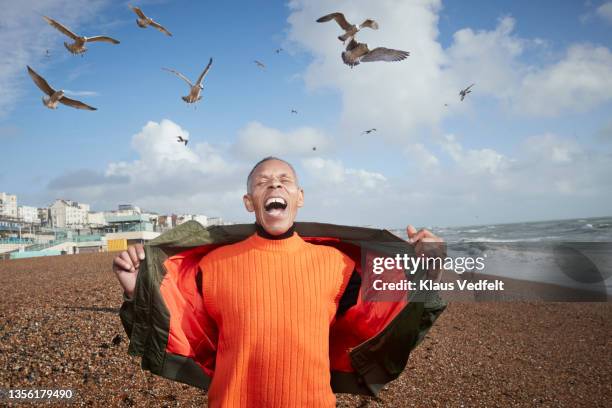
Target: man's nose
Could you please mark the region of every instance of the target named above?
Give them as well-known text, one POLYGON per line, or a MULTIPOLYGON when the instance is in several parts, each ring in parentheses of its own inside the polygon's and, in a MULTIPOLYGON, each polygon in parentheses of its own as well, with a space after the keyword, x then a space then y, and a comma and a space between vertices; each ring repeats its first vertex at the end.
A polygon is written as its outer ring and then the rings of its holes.
POLYGON ((279 188, 283 185, 282 184, 278 179, 275 178, 271 180, 269 187, 270 188, 272 189, 279 188))

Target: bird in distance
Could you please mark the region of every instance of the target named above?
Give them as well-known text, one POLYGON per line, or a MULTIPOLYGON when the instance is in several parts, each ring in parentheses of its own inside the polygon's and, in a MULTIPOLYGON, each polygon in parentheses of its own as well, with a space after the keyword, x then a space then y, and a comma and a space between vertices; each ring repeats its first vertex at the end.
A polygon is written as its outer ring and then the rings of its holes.
POLYGON ((145 27, 151 26, 168 36, 172 36, 172 34, 164 27, 150 18, 146 16, 140 8, 129 5, 129 7, 140 17, 136 21, 138 26, 142 28, 147 28, 145 27))

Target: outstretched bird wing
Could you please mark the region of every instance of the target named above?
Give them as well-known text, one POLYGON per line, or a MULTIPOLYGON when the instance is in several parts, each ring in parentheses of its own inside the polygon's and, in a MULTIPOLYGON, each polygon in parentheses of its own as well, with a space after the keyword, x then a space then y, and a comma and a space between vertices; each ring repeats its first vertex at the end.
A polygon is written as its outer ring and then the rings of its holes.
POLYGON ((143 19, 147 19, 146 15, 145 15, 139 7, 135 7, 130 5, 129 6, 139 17, 143 19))
POLYGON ((209 62, 199 77, 196 84, 199 85, 200 85, 207 74, 212 64, 213 60, 214 59, 210 58, 209 62))
POLYGON ((468 91, 475 85, 474 83, 472 84, 466 88, 465 88, 464 92, 468 93, 468 91))
POLYGON ((78 36, 66 27, 55 20, 45 16, 42 17, 52 26, 64 34, 70 37, 75 40, 79 37, 78 36))
POLYGON ((66 97, 62 97, 59 101, 61 103, 68 106, 79 109, 94 111, 98 109, 84 103, 80 101, 74 100, 66 97))
POLYGON ((52 88, 50 86, 46 81, 46 80, 36 73, 31 67, 27 66, 28 72, 30 76, 33 80, 36 85, 46 94, 50 96, 54 93, 56 91, 52 88))
POLYGON ((366 19, 360 26, 360 28, 370 28, 374 30, 377 30, 379 27, 378 23, 374 20, 370 19, 366 19))
POLYGON ((400 50, 390 49, 382 47, 377 47, 365 55, 361 60, 362 62, 387 61, 391 62, 404 60, 408 56, 410 55, 409 52, 400 50))
POLYGON ((106 42, 114 44, 118 44, 121 42, 117 40, 107 36, 95 36, 93 37, 88 37, 86 38, 86 42, 106 42))
POLYGON ((191 87, 193 87, 193 85, 189 79, 179 72, 171 69, 166 68, 162 68, 162 69, 172 73, 174 74, 186 82, 191 87))
POLYGON ((343 14, 339 12, 335 12, 324 16, 319 18, 320 19, 315 20, 320 23, 327 22, 333 19, 334 20, 339 24, 342 29, 346 31, 346 30, 350 29, 352 25, 348 22, 343 14))
POLYGON ((151 21, 150 25, 155 28, 159 31, 169 36, 172 36, 172 34, 164 27, 158 23, 152 20, 151 21))

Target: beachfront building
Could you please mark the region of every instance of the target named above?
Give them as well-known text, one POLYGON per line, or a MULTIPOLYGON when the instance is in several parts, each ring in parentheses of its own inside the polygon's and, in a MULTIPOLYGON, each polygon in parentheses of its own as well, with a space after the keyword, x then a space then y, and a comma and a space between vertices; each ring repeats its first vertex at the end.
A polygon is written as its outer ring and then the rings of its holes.
POLYGON ((4 217, 13 218, 18 218, 18 214, 17 197, 16 195, 11 195, 4 192, 0 192, 0 216, 4 217))
POLYGON ((41 226, 46 227, 50 226, 50 212, 49 208, 38 208, 37 211, 38 218, 41 226))
POLYGON ((194 214, 185 214, 181 215, 176 215, 176 219, 174 227, 175 226, 180 225, 188 221, 194 220, 195 221, 199 222, 201 225, 206 226, 208 225, 208 217, 204 215, 194 214))
POLYGON ((41 224, 38 216, 38 210, 36 207, 26 206, 18 206, 18 218, 25 223, 41 224))
POLYGON ((52 226, 60 228, 78 228, 87 224, 87 216, 90 209, 89 205, 68 200, 58 199, 49 207, 52 226))
POLYGON ((88 212, 87 217, 87 225, 90 227, 94 227, 94 228, 103 226, 109 224, 106 222, 106 218, 104 212, 88 212))
POLYGON ((224 225, 223 219, 220 217, 209 217, 207 220, 207 226, 220 225, 224 225))

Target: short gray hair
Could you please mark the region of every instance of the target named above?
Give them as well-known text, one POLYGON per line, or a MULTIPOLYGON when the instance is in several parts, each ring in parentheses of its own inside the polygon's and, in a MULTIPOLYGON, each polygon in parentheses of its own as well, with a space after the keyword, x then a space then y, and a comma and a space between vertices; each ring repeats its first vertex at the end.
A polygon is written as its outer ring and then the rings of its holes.
POLYGON ((290 163, 283 159, 273 156, 267 156, 256 163, 251 170, 248 175, 247 180, 247 192, 250 193, 251 191, 251 182, 252 176, 257 167, 265 162, 272 160, 275 160, 280 161, 288 165, 291 169, 294 175, 296 180, 296 185, 298 180, 297 175, 297 173, 294 168, 290 163))

